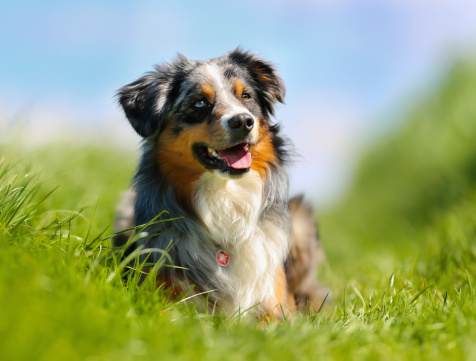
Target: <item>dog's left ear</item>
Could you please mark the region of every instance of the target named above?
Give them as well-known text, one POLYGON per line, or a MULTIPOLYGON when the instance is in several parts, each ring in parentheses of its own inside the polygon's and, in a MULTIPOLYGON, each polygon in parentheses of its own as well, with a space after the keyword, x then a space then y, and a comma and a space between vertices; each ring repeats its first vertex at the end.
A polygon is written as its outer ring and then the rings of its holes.
POLYGON ((117 94, 118 100, 124 111, 127 118, 137 133, 142 137, 146 138, 154 134, 157 130, 159 126, 161 109, 159 109, 160 83, 158 71, 154 72, 149 72, 137 80, 119 89, 117 94))
POLYGON ((242 51, 239 47, 228 54, 231 60, 239 65, 245 66, 249 72, 254 82, 257 89, 264 115, 267 116, 274 113, 274 107, 276 102, 284 103, 285 89, 284 82, 278 74, 273 64, 249 52, 242 51))

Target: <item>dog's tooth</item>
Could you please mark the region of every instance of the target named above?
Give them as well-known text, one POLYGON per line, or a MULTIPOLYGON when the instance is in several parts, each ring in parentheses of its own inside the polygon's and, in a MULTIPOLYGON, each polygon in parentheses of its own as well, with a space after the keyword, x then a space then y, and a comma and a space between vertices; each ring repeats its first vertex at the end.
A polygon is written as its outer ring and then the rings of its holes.
POLYGON ((206 149, 208 149, 208 153, 214 157, 219 158, 218 154, 217 154, 216 150, 213 149, 209 147, 206 149))

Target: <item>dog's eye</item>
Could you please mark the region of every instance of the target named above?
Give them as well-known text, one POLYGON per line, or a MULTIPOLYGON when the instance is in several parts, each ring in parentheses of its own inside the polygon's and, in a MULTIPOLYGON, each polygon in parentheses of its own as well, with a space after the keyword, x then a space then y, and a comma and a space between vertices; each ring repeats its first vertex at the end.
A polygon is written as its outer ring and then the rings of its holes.
POLYGON ((241 97, 242 97, 243 100, 247 101, 251 99, 251 95, 248 93, 243 93, 241 97))
POLYGON ((208 103, 204 100, 199 100, 192 106, 195 108, 204 108, 208 106, 208 103))

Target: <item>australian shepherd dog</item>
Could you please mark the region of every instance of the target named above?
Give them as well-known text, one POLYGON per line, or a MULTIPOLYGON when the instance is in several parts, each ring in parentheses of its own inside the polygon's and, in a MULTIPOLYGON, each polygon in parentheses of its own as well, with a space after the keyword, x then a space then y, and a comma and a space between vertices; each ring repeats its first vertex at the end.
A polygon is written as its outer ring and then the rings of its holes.
MULTIPOLYGON (((289 157, 288 142, 281 136, 279 127, 271 121, 276 103, 283 102, 285 88, 273 65, 254 54, 238 48, 221 57, 204 61, 193 61, 181 55, 173 62, 163 64, 118 91, 118 100, 133 128, 143 138, 142 155, 133 183, 133 190, 125 197, 118 220, 117 228, 147 224, 165 209, 175 221, 151 224, 135 244, 145 250, 167 250, 167 258, 160 251, 147 254, 147 262, 165 260, 175 267, 161 267, 156 280, 170 290, 172 297, 193 293, 204 299, 210 305, 231 313, 238 311, 281 318, 293 311, 306 308, 311 304, 319 306, 323 299, 323 291, 316 283, 316 265, 321 255, 314 219, 310 208, 304 204, 301 196, 288 201, 288 178, 285 166, 289 157)), ((127 233, 114 239, 114 246, 123 246, 127 240, 127 233)))

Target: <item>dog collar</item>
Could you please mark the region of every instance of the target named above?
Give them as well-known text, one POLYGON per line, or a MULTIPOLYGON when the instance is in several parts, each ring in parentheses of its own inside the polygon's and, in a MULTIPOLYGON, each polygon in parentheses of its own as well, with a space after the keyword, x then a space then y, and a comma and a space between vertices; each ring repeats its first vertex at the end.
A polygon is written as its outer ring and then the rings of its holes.
POLYGON ((222 250, 219 250, 216 255, 216 260, 219 265, 223 267, 227 266, 229 264, 230 258, 229 254, 226 252, 222 250))

